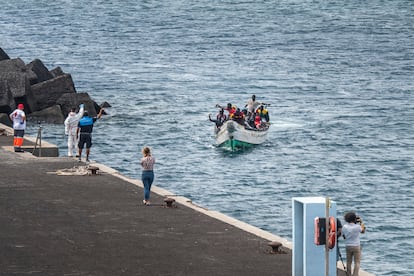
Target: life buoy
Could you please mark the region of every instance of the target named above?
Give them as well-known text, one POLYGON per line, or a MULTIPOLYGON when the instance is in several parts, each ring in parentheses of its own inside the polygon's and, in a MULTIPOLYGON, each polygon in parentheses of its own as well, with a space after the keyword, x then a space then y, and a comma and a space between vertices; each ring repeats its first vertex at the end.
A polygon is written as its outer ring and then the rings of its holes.
POLYGON ((330 218, 329 216, 329 230, 328 241, 328 245, 329 249, 333 249, 335 247, 336 239, 336 227, 335 218, 331 216, 330 218))

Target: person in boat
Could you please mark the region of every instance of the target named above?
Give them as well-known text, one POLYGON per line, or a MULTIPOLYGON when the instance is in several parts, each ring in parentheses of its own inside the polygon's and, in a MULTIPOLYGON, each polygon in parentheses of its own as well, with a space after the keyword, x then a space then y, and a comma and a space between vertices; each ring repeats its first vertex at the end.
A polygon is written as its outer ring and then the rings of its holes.
POLYGON ((245 106, 246 108, 247 106, 247 117, 251 117, 254 116, 255 111, 260 105, 261 104, 257 101, 256 100, 256 96, 254 95, 252 95, 251 100, 250 98, 245 106))
POLYGON ((227 111, 228 113, 227 119, 231 119, 236 111, 236 106, 235 106, 230 103, 228 103, 226 107, 223 107, 217 104, 216 107, 221 108, 227 111))
POLYGON ((245 117, 243 113, 241 112, 240 108, 237 108, 234 114, 233 115, 232 119, 238 123, 242 125, 245 125, 245 117))
POLYGON ((268 110, 263 106, 265 105, 260 105, 260 106, 257 110, 257 111, 262 119, 264 119, 264 121, 269 122, 270 120, 268 110))
POLYGON ((251 128, 255 128, 254 121, 254 116, 248 116, 248 113, 247 108, 243 108, 242 112, 244 116, 245 120, 244 124, 247 129, 251 128))
POLYGON ((222 107, 219 112, 216 116, 216 118, 215 120, 211 118, 211 114, 209 114, 209 119, 210 121, 215 123, 218 130, 220 128, 227 119, 227 117, 224 113, 224 109, 222 107))
POLYGON ((255 128, 254 119, 256 118, 253 116, 248 116, 248 112, 246 108, 245 107, 242 111, 243 114, 245 119, 245 126, 247 129, 251 128, 255 128))
POLYGON ((256 129, 261 129, 262 127, 262 119, 259 112, 257 112, 255 113, 255 117, 254 124, 256 129))

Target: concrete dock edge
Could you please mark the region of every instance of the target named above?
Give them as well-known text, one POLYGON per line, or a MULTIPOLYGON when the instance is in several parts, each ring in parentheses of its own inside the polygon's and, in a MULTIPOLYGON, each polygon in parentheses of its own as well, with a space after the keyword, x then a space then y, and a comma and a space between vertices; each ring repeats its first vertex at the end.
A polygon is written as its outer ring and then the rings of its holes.
MULTIPOLYGON (((275 241, 281 243, 283 248, 289 251, 292 251, 292 242, 288 241, 287 239, 283 238, 239 220, 216 211, 208 209, 193 203, 191 199, 181 196, 175 195, 169 191, 160 187, 153 185, 151 191, 161 197, 166 197, 173 198, 176 202, 197 212, 208 216, 214 219, 225 223, 235 227, 243 231, 271 242, 275 241)), ((121 180, 132 184, 141 188, 143 188, 143 183, 139 180, 130 178, 122 174, 118 171, 101 163, 92 162, 92 165, 98 167, 100 173, 111 175, 121 180)), ((37 157, 27 152, 22 155, 24 159, 35 160, 43 158, 47 160, 48 157, 37 157)), ((4 129, 9 137, 13 135, 13 129, 2 124, 0 124, 0 129, 4 129)), ((339 260, 337 264, 338 275, 345 275, 342 264, 339 260)), ((45 141, 42 141, 42 145, 51 148, 57 149, 58 147, 45 141)), ((30 143, 35 143, 36 138, 25 136, 24 139, 30 143)), ((13 146, 2 145, 3 149, 13 152, 13 146)), ((360 273, 361 276, 370 276, 375 275, 361 270, 360 273)), ((63 159, 68 157, 62 157, 63 159)))

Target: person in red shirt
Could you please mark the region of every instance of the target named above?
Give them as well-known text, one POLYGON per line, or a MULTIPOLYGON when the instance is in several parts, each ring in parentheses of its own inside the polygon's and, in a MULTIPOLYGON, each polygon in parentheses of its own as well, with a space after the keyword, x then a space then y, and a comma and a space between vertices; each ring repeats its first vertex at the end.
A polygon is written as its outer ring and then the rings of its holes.
POLYGON ((226 107, 223 107, 217 104, 216 107, 221 108, 227 111, 228 113, 228 118, 233 118, 233 116, 236 111, 236 106, 234 106, 230 103, 228 103, 226 107))
POLYGON ((256 112, 255 119, 255 125, 257 129, 260 129, 261 127, 261 122, 262 124, 260 113, 258 112, 256 112))

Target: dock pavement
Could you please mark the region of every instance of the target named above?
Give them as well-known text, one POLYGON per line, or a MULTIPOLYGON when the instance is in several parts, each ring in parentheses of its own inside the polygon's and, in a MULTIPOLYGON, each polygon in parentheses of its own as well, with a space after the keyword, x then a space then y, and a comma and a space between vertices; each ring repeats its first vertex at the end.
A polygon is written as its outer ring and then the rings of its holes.
MULTIPOLYGON (((158 187, 152 187, 151 206, 146 206, 142 203, 143 189, 141 181, 127 178, 115 170, 93 161, 88 165, 69 157, 36 157, 29 152, 15 153, 12 146, 13 136, 2 134, 0 140, 0 275, 148 275, 216 275, 231 276, 266 275, 283 276, 292 274, 292 247, 289 241, 220 213, 195 205, 187 198, 176 196, 158 187), (277 241, 282 245, 278 250, 273 250, 269 243, 277 241), (175 200, 170 207, 165 202, 166 197, 175 200), (87 166, 98 168, 95 175, 87 166)), ((345 274, 340 270, 338 275, 345 274)))

